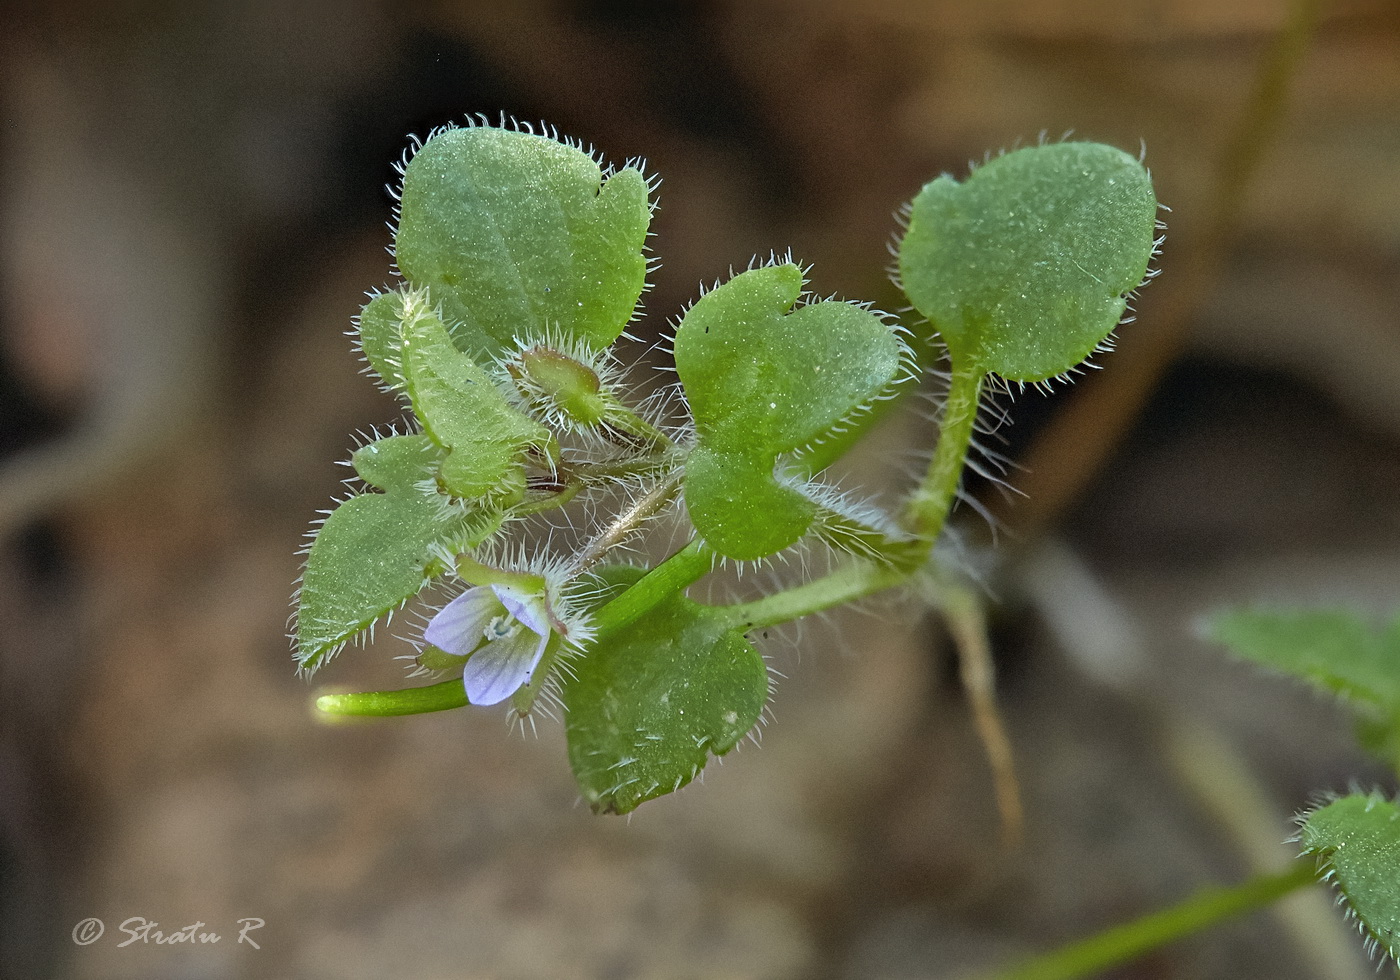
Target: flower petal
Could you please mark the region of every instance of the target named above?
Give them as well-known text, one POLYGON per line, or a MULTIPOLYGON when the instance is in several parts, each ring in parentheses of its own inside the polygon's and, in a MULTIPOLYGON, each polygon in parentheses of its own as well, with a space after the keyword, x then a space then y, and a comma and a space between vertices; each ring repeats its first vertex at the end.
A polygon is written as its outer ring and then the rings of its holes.
POLYGON ((525 593, 505 585, 494 585, 490 588, 513 617, 539 636, 544 637, 548 635, 551 628, 549 622, 545 597, 535 593, 525 593))
POLYGON ((470 654, 482 644, 486 628, 493 619, 505 612, 504 607, 490 587, 473 587, 452 600, 430 620, 424 632, 426 642, 448 653, 460 656, 470 654))
POLYGON ((549 641, 549 635, 541 637, 526 629, 522 629, 511 636, 490 642, 475 652, 467 662, 463 677, 469 703, 479 705, 491 705, 501 702, 530 681, 549 641))

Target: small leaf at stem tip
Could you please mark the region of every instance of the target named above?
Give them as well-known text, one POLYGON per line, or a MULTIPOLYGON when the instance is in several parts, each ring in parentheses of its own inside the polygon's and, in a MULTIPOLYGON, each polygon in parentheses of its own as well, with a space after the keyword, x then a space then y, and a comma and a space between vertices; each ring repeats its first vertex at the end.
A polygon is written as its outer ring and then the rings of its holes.
POLYGON ((535 345, 521 352, 516 363, 526 391, 542 401, 546 410, 554 409, 573 422, 585 426, 597 426, 605 420, 608 409, 608 399, 602 395, 600 378, 592 368, 564 353, 544 345, 535 345))
POLYGON ((912 202, 908 229, 897 250, 900 281, 913 306, 929 320, 946 345, 955 368, 996 374, 1010 381, 1035 382, 1065 374, 1081 363, 1105 341, 1127 309, 1127 295, 1142 283, 1155 247, 1157 205, 1148 173, 1138 160, 1112 147, 1094 143, 1070 142, 1020 149, 988 161, 961 183, 946 175, 927 184, 912 202))

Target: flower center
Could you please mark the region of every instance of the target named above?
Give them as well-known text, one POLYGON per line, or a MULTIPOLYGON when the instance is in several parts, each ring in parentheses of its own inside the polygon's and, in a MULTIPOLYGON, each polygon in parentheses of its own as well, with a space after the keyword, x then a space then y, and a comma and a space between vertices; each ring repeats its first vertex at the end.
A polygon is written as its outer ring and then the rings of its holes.
POLYGON ((484 637, 488 642, 506 638, 517 634, 523 625, 508 613, 502 613, 491 620, 484 629, 484 637))

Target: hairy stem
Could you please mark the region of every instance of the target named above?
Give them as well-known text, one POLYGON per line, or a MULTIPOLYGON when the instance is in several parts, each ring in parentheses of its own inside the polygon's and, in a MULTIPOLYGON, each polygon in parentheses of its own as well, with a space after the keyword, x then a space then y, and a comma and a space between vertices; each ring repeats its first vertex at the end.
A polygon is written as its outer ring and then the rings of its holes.
POLYGON ((667 448, 647 455, 608 462, 575 462, 568 465, 567 471, 570 476, 586 481, 603 481, 637 475, 645 475, 671 468, 684 460, 683 456, 667 448))
POLYGON ((526 489, 544 490, 537 498, 515 505, 511 512, 513 516, 525 516, 564 506, 590 483, 650 474, 675 466, 679 457, 668 447, 644 456, 610 462, 598 463, 560 461, 553 466, 556 477, 546 481, 544 487, 530 486, 526 489))
POLYGON ((919 539, 912 547, 902 542, 889 542, 888 565, 871 566, 852 564, 816 580, 749 602, 728 607, 731 622, 744 629, 774 625, 859 599, 907 581, 926 560, 953 506, 975 425, 984 373, 954 370, 942 417, 938 443, 926 475, 906 505, 906 523, 919 539))
POLYGON ((580 574, 592 568, 613 548, 621 544, 647 520, 663 510, 679 491, 683 476, 678 473, 658 484, 622 512, 605 528, 593 538, 589 542, 573 563, 573 574, 580 574))
POLYGON ((523 516, 561 507, 574 498, 582 488, 583 484, 577 481, 573 481, 565 484, 556 490, 545 494, 534 500, 527 500, 515 506, 512 511, 513 516, 523 516))
POLYGON ((893 534, 858 517, 837 511, 818 502, 818 515, 812 526, 812 532, 829 546, 839 551, 880 564, 911 571, 922 563, 927 556, 927 543, 897 531, 893 534))
POLYGON ((911 497, 906 508, 906 521, 911 530, 930 543, 938 537, 955 500, 977 418, 983 373, 959 369, 955 365, 941 419, 939 437, 935 452, 922 482, 911 497))
POLYGON ((779 624, 865 597, 904 582, 911 575, 907 570, 877 565, 851 564, 821 578, 748 602, 721 607, 731 626, 745 631, 779 624))
POLYGON ((605 430, 645 445, 663 449, 672 449, 675 443, 658 428, 624 405, 620 400, 613 398, 610 402, 603 424, 605 430))
MULTIPOLYGON (((952 506, 976 419, 983 374, 955 371, 944 411, 938 445, 926 477, 908 504, 909 523, 919 539, 911 548, 899 543, 893 564, 851 564, 817 580, 751 602, 725 607, 728 619, 737 627, 747 630, 777 624, 859 599, 907 581, 928 555, 952 506)), ((601 607, 594 617, 595 643, 630 624, 664 601, 712 571, 717 556, 698 538, 649 571, 630 588, 601 607)), ((322 712, 340 715, 404 715, 464 706, 467 702, 459 679, 430 686, 403 690, 324 696, 316 702, 322 712)), ((580 571, 595 565, 608 550, 623 540, 635 527, 665 506, 682 485, 679 473, 647 494, 586 546, 580 571)))

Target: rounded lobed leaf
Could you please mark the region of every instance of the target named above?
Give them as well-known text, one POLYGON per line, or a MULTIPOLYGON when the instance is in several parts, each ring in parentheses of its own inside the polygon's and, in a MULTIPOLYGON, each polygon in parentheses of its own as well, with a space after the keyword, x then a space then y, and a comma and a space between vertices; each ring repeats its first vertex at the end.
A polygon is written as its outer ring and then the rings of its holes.
POLYGON ((736 560, 756 560, 776 552, 796 542, 809 530, 818 511, 814 502, 798 490, 775 479, 772 459, 744 454, 723 454, 701 446, 692 450, 687 459, 684 489, 688 513, 695 527, 714 550, 736 560))
POLYGON ((563 690, 569 758, 584 797, 597 812, 627 813, 647 800, 678 790, 697 776, 710 757, 726 754, 757 721, 769 693, 765 662, 740 631, 731 627, 723 615, 677 594, 570 662, 563 690))
POLYGON ((987 162, 961 183, 946 175, 926 184, 912 203, 908 228, 898 248, 898 268, 903 288, 912 303, 941 336, 957 369, 994 373, 1010 381, 1038 382, 1066 373, 1086 359, 1110 334, 1126 310, 1127 295, 1143 281, 1154 250, 1157 205, 1148 173, 1136 159, 1112 147, 1093 143, 1067 142, 1017 150, 987 162))
POLYGON ((368 485, 386 491, 404 491, 414 489, 430 478, 432 473, 441 462, 442 453, 429 437, 419 434, 389 436, 361 446, 352 454, 351 463, 358 477, 368 485))
POLYGON ((803 290, 802 272, 796 265, 786 264, 747 271, 704 295, 685 315, 676 333, 675 360, 695 422, 698 444, 687 465, 685 501, 697 530, 716 551, 739 560, 758 559, 793 543, 805 533, 817 511, 809 499, 774 476, 779 458, 814 444, 888 388, 898 372, 903 348, 893 331, 878 315, 848 302, 822 301, 794 308, 803 290))
POLYGON ((594 159, 578 148, 543 136, 484 125, 435 134, 412 158, 405 169, 395 250, 399 269, 411 283, 428 289, 434 303, 439 304, 457 347, 479 359, 489 359, 514 346, 515 337, 543 335, 547 327, 600 349, 611 345, 632 315, 645 284, 646 264, 643 248, 650 219, 649 187, 641 172, 629 166, 607 177, 594 159))

